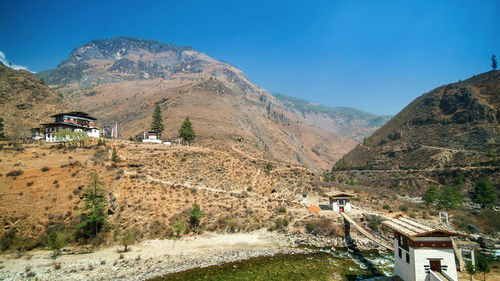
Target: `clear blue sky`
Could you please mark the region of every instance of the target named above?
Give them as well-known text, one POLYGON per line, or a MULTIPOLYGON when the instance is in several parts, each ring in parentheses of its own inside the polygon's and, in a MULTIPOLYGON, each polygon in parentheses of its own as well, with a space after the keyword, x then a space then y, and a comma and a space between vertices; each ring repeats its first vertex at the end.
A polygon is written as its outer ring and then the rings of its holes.
POLYGON ((32 72, 53 68, 67 57, 72 49, 93 39, 127 36, 157 40, 167 43, 190 46, 215 58, 229 62, 246 72, 251 81, 272 92, 278 92, 333 106, 350 106, 379 114, 395 114, 419 95, 438 86, 490 70, 492 53, 500 57, 500 1, 273 1, 69 1, 8 1, 1 2, 0 33, 0 49, 11 63, 27 66, 32 72))

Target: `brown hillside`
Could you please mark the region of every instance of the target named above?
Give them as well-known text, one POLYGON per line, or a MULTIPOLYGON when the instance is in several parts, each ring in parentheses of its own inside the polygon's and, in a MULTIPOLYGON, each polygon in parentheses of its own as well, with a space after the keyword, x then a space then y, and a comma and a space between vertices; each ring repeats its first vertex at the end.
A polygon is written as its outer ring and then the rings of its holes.
POLYGON ((41 83, 39 79, 29 72, 22 70, 14 70, 0 63, 0 117, 4 119, 5 133, 8 136, 20 138, 29 136, 29 129, 37 126, 42 122, 46 122, 51 121, 50 115, 62 111, 70 109, 50 88, 41 83))
POLYGON ((500 71, 490 71, 460 82, 442 86, 417 98, 385 125, 337 162, 334 168, 338 174, 348 178, 355 178, 358 183, 371 187, 387 187, 399 189, 403 193, 409 192, 414 195, 422 194, 425 189, 432 185, 440 186, 453 185, 472 187, 478 178, 488 178, 493 185, 500 185, 499 178, 500 170, 498 156, 500 152, 500 129, 499 125, 500 109, 500 71))
POLYGON ((244 150, 258 152, 263 157, 304 165, 314 169, 328 169, 331 164, 355 145, 354 141, 310 124, 299 114, 287 109, 274 97, 258 86, 250 82, 242 71, 228 64, 213 59, 204 54, 187 47, 176 47, 155 41, 141 40, 119 37, 111 39, 92 41, 74 50, 66 61, 59 65, 47 79, 72 104, 98 118, 101 126, 118 124, 122 138, 128 138, 149 130, 153 108, 157 104, 161 105, 166 130, 163 134, 164 139, 174 139, 183 120, 189 115, 199 138, 197 142, 206 139, 217 140, 228 148, 237 144, 244 150))
POLYGON ((442 86, 417 98, 386 124, 345 156, 335 167, 343 169, 410 169, 448 167, 462 167, 480 163, 488 164, 492 154, 498 155, 500 151, 500 129, 499 125, 500 111, 500 71, 491 71, 473 77, 467 80, 442 86))

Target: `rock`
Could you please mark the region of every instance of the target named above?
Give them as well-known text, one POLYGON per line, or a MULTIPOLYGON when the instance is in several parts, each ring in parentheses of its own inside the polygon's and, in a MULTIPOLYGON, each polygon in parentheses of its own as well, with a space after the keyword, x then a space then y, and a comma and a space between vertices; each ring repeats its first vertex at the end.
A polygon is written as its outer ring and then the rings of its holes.
POLYGON ((492 249, 495 245, 495 241, 493 239, 482 236, 477 240, 482 248, 488 249, 492 249))
POLYGON ((470 224, 466 227, 473 233, 479 233, 480 231, 480 229, 476 226, 472 224, 470 224))
POLYGON ((469 236, 469 240, 472 241, 478 241, 478 240, 480 237, 480 235, 476 234, 472 234, 470 235, 469 236))

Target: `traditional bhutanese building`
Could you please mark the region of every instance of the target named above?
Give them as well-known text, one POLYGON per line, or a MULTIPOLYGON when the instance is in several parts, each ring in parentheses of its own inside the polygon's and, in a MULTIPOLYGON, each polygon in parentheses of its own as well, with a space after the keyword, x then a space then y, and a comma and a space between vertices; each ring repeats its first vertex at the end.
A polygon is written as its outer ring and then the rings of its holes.
POLYGON ((331 194, 327 194, 329 198, 329 204, 333 211, 344 212, 351 212, 351 204, 350 200, 354 196, 347 193, 333 193, 331 194))
POLYGON ((394 236, 394 275, 405 281, 435 281, 440 280, 445 281, 449 280, 454 281, 458 280, 452 236, 467 236, 463 234, 449 230, 439 229, 434 229, 406 218, 400 217, 400 218, 382 222, 383 224, 393 230, 394 236))
POLYGON ((58 140, 54 137, 54 133, 60 130, 64 130, 65 129, 74 132, 79 132, 77 131, 85 132, 88 137, 99 138, 99 128, 95 127, 95 122, 97 119, 84 112, 69 112, 67 113, 61 113, 50 116, 54 118, 54 122, 41 124, 44 129, 43 133, 39 128, 35 128, 31 129, 32 134, 32 138, 36 140, 41 139, 45 139, 46 142, 57 142, 58 140))

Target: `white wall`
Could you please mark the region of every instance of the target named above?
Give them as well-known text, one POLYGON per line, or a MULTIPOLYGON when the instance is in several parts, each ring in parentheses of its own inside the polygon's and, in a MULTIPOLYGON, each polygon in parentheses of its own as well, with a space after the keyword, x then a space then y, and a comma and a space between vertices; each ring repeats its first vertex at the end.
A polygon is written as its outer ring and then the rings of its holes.
POLYGON ((95 138, 99 138, 100 134, 100 130, 98 129, 92 128, 94 129, 92 129, 89 131, 87 131, 87 136, 90 137, 95 138))
POLYGON ((446 274, 454 280, 458 280, 457 271, 455 261, 455 256, 452 248, 441 249, 437 248, 414 248, 415 268, 415 275, 416 280, 425 280, 426 275, 424 265, 430 265, 429 258, 441 259, 442 272, 446 272, 446 274), (446 271, 442 266, 447 266, 446 271))
POLYGON ((394 275, 398 276, 405 281, 414 281, 416 280, 411 277, 413 276, 412 271, 411 265, 413 256, 412 258, 411 247, 410 250, 410 264, 406 263, 406 250, 405 250, 401 248, 402 254, 401 258, 399 257, 398 252, 399 247, 397 239, 394 239, 394 250, 395 248, 394 257, 394 275))

